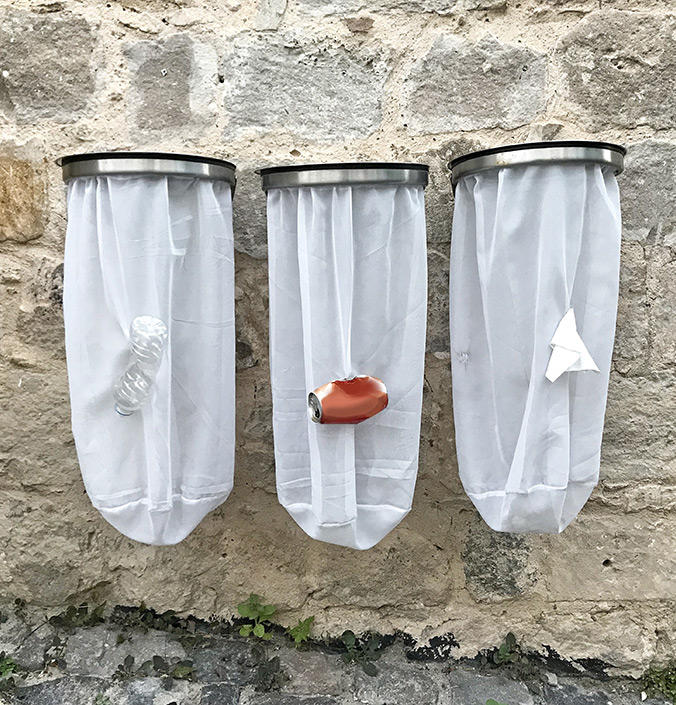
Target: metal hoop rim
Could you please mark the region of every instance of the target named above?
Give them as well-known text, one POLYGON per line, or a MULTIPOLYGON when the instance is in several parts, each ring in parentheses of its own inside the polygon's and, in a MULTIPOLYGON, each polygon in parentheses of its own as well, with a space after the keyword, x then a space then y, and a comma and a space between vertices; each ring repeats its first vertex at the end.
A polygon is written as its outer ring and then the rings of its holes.
POLYGON ((624 146, 606 142, 577 140, 524 143, 481 150, 462 155, 452 160, 447 166, 451 171, 451 182, 455 185, 460 178, 468 174, 495 168, 559 162, 587 162, 604 164, 612 167, 617 175, 624 170, 624 157, 627 151, 624 146))
POLYGON ((264 191, 274 188, 313 186, 392 185, 417 185, 425 187, 428 182, 429 166, 425 164, 396 162, 346 162, 336 163, 289 165, 265 167, 255 170, 262 177, 262 187, 264 191))
POLYGON ((212 157, 172 153, 154 152, 116 151, 118 152, 102 152, 66 155, 57 160, 56 164, 62 168, 62 175, 64 182, 77 177, 116 175, 163 175, 188 177, 226 181, 234 188, 236 181, 235 173, 236 167, 233 163, 212 157))

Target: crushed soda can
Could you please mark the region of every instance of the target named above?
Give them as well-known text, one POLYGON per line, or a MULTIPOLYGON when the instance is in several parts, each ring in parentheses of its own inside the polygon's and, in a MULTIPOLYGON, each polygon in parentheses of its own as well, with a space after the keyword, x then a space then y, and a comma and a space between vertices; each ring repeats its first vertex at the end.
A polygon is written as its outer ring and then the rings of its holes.
POLYGON ((386 386, 380 379, 370 376, 356 376, 349 379, 336 380, 320 386, 308 395, 309 414, 312 421, 322 424, 357 424, 375 415, 387 407, 388 403, 388 396, 386 386))

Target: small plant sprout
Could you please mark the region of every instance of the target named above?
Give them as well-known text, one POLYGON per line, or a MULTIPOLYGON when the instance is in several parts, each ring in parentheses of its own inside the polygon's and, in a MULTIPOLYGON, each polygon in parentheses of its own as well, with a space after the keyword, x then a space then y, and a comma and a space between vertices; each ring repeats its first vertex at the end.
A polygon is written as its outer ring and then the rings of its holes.
POLYGON ((343 660, 347 663, 355 663, 359 664, 366 675, 373 676, 377 675, 377 668, 373 662, 381 657, 380 648, 380 639, 374 635, 369 636, 366 640, 362 642, 358 641, 354 633, 350 630, 346 630, 341 636, 341 640, 346 650, 342 655, 343 660))
POLYGON ((137 668, 135 668, 135 658, 131 655, 127 655, 123 663, 118 666, 117 670, 113 676, 114 679, 119 680, 127 679, 142 676, 168 676, 177 680, 186 680, 195 681, 195 676, 193 661, 176 659, 169 663, 162 657, 158 655, 153 656, 152 659, 146 660, 137 668))
POLYGON ((488 701, 487 699, 486 705, 506 705, 505 703, 501 703, 493 699, 489 699, 488 701))
POLYGON ((272 638, 272 633, 266 630, 265 625, 276 610, 275 606, 263 604, 264 598, 251 592, 247 600, 237 605, 237 610, 240 616, 251 620, 251 624, 246 624, 241 627, 239 631, 241 636, 249 636, 252 634, 256 637, 266 641, 272 638))
POLYGON ((513 663, 519 660, 519 655, 518 646, 515 635, 511 632, 509 632, 502 643, 493 655, 493 660, 496 665, 501 665, 509 663, 513 663))
POLYGON ((60 628, 72 633, 77 628, 94 626, 104 621, 104 615, 106 604, 105 602, 91 609, 85 602, 79 606, 70 605, 65 611, 51 617, 48 621, 55 627, 60 628))
MULTIPOLYGON (((19 669, 18 667, 11 657, 7 656, 3 650, 0 654, 0 692, 11 690, 15 687, 15 681, 14 676, 18 674, 19 669)), ((1 696, 0 697, 0 702, 5 702, 1 696)))
POLYGON ((17 671, 17 667, 13 660, 9 657, 5 655, 5 652, 0 652, 0 679, 4 680, 17 671))
POLYGON ((309 639, 310 634, 315 617, 311 616, 304 620, 300 620, 295 626, 287 628, 287 633, 293 640, 296 646, 299 647, 309 639))
POLYGON ((131 655, 127 655, 124 660, 123 663, 119 664, 115 672, 112 677, 116 680, 121 680, 131 678, 137 673, 134 667, 135 658, 131 655))

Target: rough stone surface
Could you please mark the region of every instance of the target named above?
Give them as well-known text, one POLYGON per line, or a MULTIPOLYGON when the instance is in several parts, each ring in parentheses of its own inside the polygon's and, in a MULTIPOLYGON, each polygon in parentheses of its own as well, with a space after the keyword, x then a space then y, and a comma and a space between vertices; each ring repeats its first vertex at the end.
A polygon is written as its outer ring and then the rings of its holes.
POLYGON ((676 247, 676 204, 673 197, 673 185, 676 180, 676 144, 663 141, 652 140, 630 145, 627 155, 625 171, 620 179, 623 203, 623 221, 625 238, 650 245, 658 244, 676 247))
POLYGON ((650 341, 650 304, 648 294, 647 272, 648 268, 644 248, 634 242, 626 242, 622 244, 620 274, 620 294, 618 306, 617 330, 615 342, 613 363, 615 370, 625 375, 644 373, 649 369, 650 341))
POLYGON ((284 686, 284 690, 290 690, 296 694, 311 695, 321 692, 326 695, 340 695, 348 691, 353 680, 351 673, 345 669, 337 668, 335 655, 312 651, 293 650, 280 653, 281 666, 283 670, 289 677, 289 683, 284 686))
POLYGON ((221 684, 206 686, 202 689, 200 705, 239 705, 240 701, 240 696, 239 689, 233 686, 221 684))
MULTIPOLYGON (((429 182, 426 194, 426 222, 428 243, 433 246, 439 244, 447 244, 451 241, 453 206, 453 193, 448 166, 452 160, 464 154, 482 149, 486 146, 479 140, 463 136, 445 141, 434 152, 429 152, 422 157, 430 165, 429 182)), ((434 332, 438 331, 438 326, 428 326, 434 332)), ((441 293, 435 288, 435 294, 441 293)))
MULTIPOLYGON (((125 681, 109 689, 98 694, 104 705, 115 705, 119 703, 123 705, 170 705, 174 703, 178 705, 203 705, 203 692, 200 685, 192 683, 163 678, 152 677, 135 680, 125 681)), ((230 705, 227 700, 223 700, 223 705, 230 705)), ((95 700, 93 705, 100 705, 95 700)), ((62 704, 66 705, 67 701, 62 704)))
POLYGON ((225 109, 229 117, 228 134, 249 127, 259 131, 274 128, 302 136, 341 139, 368 135, 378 127, 382 114, 382 93, 386 72, 383 60, 377 55, 351 54, 343 47, 305 45, 291 39, 285 42, 253 39, 237 47, 224 61, 222 70, 226 81, 225 109))
POLYGON ((569 101, 578 111, 580 121, 591 128, 602 129, 609 125, 627 128, 646 125, 656 128, 672 128, 676 126, 676 18, 634 12, 602 11, 593 13, 579 23, 562 41, 560 59, 569 101))
POLYGON ((364 15, 344 18, 344 21, 349 30, 354 33, 366 33, 373 27, 374 19, 364 15))
POLYGON ((7 702, 25 703, 27 705, 52 705, 66 703, 70 705, 90 705, 95 702, 95 698, 105 690, 105 682, 89 678, 66 678, 49 680, 36 684, 18 688, 13 695, 13 700, 9 700, 9 697, 0 695, 0 697, 6 697, 7 702))
POLYGON ((189 650, 189 656, 194 665, 196 677, 200 682, 211 683, 223 682, 228 683, 246 683, 252 680, 256 664, 255 654, 246 642, 236 641, 221 638, 202 643, 189 650))
POLYGON ((428 326, 426 342, 428 351, 435 353, 448 353, 450 345, 449 332, 449 296, 450 244, 428 243, 428 326))
POLYGON ((51 14, 32 13, 8 8, 0 16, 0 108, 8 115, 23 123, 42 118, 53 119, 59 122, 71 122, 81 115, 89 104, 94 87, 94 67, 91 61, 95 43, 95 36, 91 25, 85 18, 77 14, 66 12, 51 14))
POLYGON ((377 648, 368 659, 346 664, 342 647, 313 640, 298 649, 278 631, 269 642, 263 644, 237 635, 237 626, 221 621, 206 622, 147 611, 116 608, 106 620, 93 626, 75 625, 61 614, 44 623, 45 615, 8 605, 2 613, 10 619, 0 625, 3 631, 18 631, 26 635, 35 623, 42 622, 52 644, 42 662, 29 665, 19 659, 19 652, 10 647, 4 654, 15 665, 11 678, 0 677, 0 704, 5 705, 352 705, 484 705, 490 698, 509 705, 634 705, 667 705, 660 697, 643 699, 640 682, 624 678, 599 678, 579 664, 575 668, 559 659, 522 652, 517 644, 514 663, 495 665, 491 652, 484 658, 458 661, 444 648, 412 650, 408 638, 377 639, 377 648), (137 654, 133 664, 127 660, 120 663, 114 677, 103 675, 96 659, 108 664, 118 660, 120 643, 137 654), (182 673, 166 674, 176 661, 167 652, 181 653, 182 673), (203 669, 206 653, 213 664, 221 664, 216 670, 203 669), (118 633, 117 641, 101 637, 118 633), (149 661, 138 669, 146 655, 149 661), (86 644, 94 646, 88 654, 86 644))
POLYGON ((267 238, 266 197, 261 187, 261 177, 254 172, 254 167, 238 164, 237 175, 236 198, 237 207, 234 211, 233 218, 236 250, 258 259, 267 258, 267 238))
POLYGON ((212 87, 209 83, 209 77, 202 75, 209 72, 208 62, 209 52, 199 53, 192 38, 185 34, 178 34, 159 41, 142 41, 129 45, 125 51, 133 76, 133 91, 136 98, 133 109, 134 121, 138 128, 147 131, 176 130, 181 131, 195 120, 199 120, 205 117, 200 110, 208 100, 212 87), (193 110, 194 102, 197 109, 193 110))
POLYGON ((287 0, 260 0, 258 8, 258 13, 256 17, 256 29, 264 30, 267 29, 276 29, 280 24, 286 10, 287 4, 287 0))
POLYGON ((467 588, 476 600, 499 600, 525 593, 537 580, 533 570, 529 566, 529 557, 530 549, 527 537, 514 534, 500 534, 492 531, 482 522, 478 522, 470 527, 462 555, 467 588))
POLYGON ((438 37, 428 53, 417 61, 407 80, 408 96, 406 119, 412 129, 420 133, 445 132, 497 127, 514 128, 530 122, 545 108, 546 60, 544 56, 525 47, 503 43, 489 34, 477 42, 465 40, 453 35, 443 35, 438 37))
POLYGON ((3 621, 0 625, 0 651, 12 655, 15 661, 30 671, 39 671, 45 666, 45 656, 53 642, 54 632, 48 625, 37 625, 17 616, 14 612, 3 613, 3 621))
POLYGON ((377 678, 358 672, 356 679, 356 695, 357 701, 366 705, 378 705, 397 701, 409 703, 413 705, 425 705, 436 702, 439 696, 438 689, 432 675, 419 665, 403 666, 399 664, 394 664, 391 660, 385 665, 379 662, 380 674, 377 678))
POLYGON ((484 703, 489 699, 499 699, 499 702, 511 705, 534 705, 535 701, 525 684, 509 680, 503 676, 481 675, 471 671, 455 670, 451 671, 438 700, 439 705, 463 705, 471 703, 484 703))
POLYGON ((273 694, 245 693, 240 700, 240 705, 339 705, 340 701, 330 697, 303 697, 273 694))
MULTIPOLYGON (((664 485, 664 495, 656 500, 655 510, 667 509, 673 481, 676 476, 676 451, 673 446, 674 415, 671 411, 671 399, 676 381, 671 371, 654 371, 648 376, 626 377, 614 374, 610 381, 604 436, 603 463, 606 478, 610 480, 635 481, 645 478, 651 478, 664 485)), ((649 485, 627 488, 626 500, 645 492, 651 493, 653 488, 649 485)), ((632 523, 629 530, 636 529, 632 523)))
POLYGON ((71 674, 110 678, 128 655, 132 655, 137 666, 156 655, 168 661, 172 659, 183 659, 186 655, 184 650, 178 642, 167 639, 165 634, 160 632, 147 634, 140 638, 117 641, 118 632, 100 625, 84 630, 68 637, 66 653, 66 666, 71 674))
POLYGON ((41 237, 43 229, 43 213, 45 205, 45 185, 43 177, 34 164, 9 157, 0 157, 0 241, 11 240, 18 242, 25 242, 41 237))
MULTIPOLYGON (((676 596, 673 579, 676 526, 676 273, 673 183, 676 148, 672 1, 662 0, 560 0, 456 0, 296 1, 284 2, 160 0, 99 3, 7 0, 0 16, 0 375, 0 600, 21 598, 52 613, 87 601, 229 617, 250 591, 262 594, 279 609, 274 618, 283 626, 314 614, 314 634, 333 639, 331 649, 269 649, 292 680, 281 683, 279 693, 256 691, 261 657, 228 633, 177 639, 151 629, 147 636, 107 623, 85 632, 58 633, 39 616, 22 627, 13 616, 0 625, 0 647, 31 672, 16 691, 28 701, 91 703, 100 692, 114 705, 190 705, 323 698, 352 703, 357 687, 366 698, 397 691, 395 672, 409 698, 417 698, 414 684, 429 677, 431 693, 469 705, 484 695, 515 705, 524 686, 495 669, 467 679, 471 700, 455 682, 458 661, 498 645, 511 630, 525 649, 576 660, 574 668, 639 675, 651 664, 664 664, 676 658, 676 596), (65 213, 63 182, 52 161, 63 154, 114 148, 200 153, 230 158, 240 167, 235 199, 237 370, 237 437, 235 488, 231 497, 178 546, 160 548, 138 545, 116 533, 93 509, 83 488, 71 432, 61 310, 65 213), (469 150, 527 140, 585 138, 622 142, 629 147, 626 173, 620 178, 624 226, 618 326, 608 401, 600 484, 575 522, 561 536, 497 536, 484 527, 459 482, 455 453, 448 329, 448 270, 453 198, 445 162, 469 150), (366 554, 311 541, 276 501, 269 373, 265 198, 253 169, 266 164, 360 160, 429 162, 431 170, 427 193, 429 288, 427 346, 419 474, 412 511, 396 530, 366 554), (375 682, 341 661, 335 641, 345 629, 411 634, 410 658, 444 657, 438 665, 383 655, 375 682), (109 676, 127 654, 147 655, 152 651, 193 660, 198 681, 173 684, 156 675, 110 683, 109 676)), ((615 705, 640 702, 640 692, 565 681, 568 671, 548 662, 560 685, 527 683, 535 705, 558 700, 605 697, 615 705)))
POLYGON ((574 684, 564 684, 558 687, 545 687, 544 695, 548 705, 609 705, 632 705, 640 703, 644 705, 661 705, 667 701, 663 699, 655 698, 644 698, 638 693, 605 692, 591 688, 581 688, 574 684))
POLYGON ((672 370, 676 359, 676 337, 672 328, 676 313, 676 255, 673 248, 657 248, 650 260, 648 266, 648 287, 651 293, 650 302, 651 360, 652 368, 664 371, 672 370))
POLYGON ((507 0, 377 0, 373 2, 366 2, 362 0, 340 0, 328 3, 321 0, 299 0, 300 7, 304 10, 312 13, 328 15, 339 15, 366 10, 372 12, 378 11, 387 13, 394 11, 433 13, 444 16, 453 14, 463 10, 503 10, 507 4, 507 0))
POLYGON ((462 3, 458 0, 377 0, 373 2, 366 2, 362 0, 340 0, 328 3, 321 0, 300 0, 300 7, 312 12, 330 15, 337 14, 354 13, 362 10, 381 11, 405 10, 411 12, 431 12, 443 15, 453 13, 462 3))

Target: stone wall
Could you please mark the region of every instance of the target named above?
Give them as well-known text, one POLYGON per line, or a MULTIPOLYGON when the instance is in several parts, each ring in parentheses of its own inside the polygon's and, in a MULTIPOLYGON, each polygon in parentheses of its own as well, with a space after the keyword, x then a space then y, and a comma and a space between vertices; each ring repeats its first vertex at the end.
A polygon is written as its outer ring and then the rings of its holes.
POLYGON ((446 648, 416 648, 408 638, 369 637, 367 650, 359 641, 349 654, 342 640, 306 641, 297 646, 277 627, 268 641, 238 635, 238 626, 212 619, 208 622, 139 608, 114 608, 104 618, 100 609, 71 608, 46 620, 45 613, 19 605, 3 605, 0 614, 0 653, 12 653, 11 660, 0 656, 0 705, 355 705, 491 705, 495 700, 512 705, 668 705, 672 700, 646 680, 599 677, 598 670, 586 668, 582 663, 522 653, 518 646, 509 648, 509 660, 494 659, 497 649, 473 659, 455 660, 446 648))
POLYGON ((650 664, 668 661, 676 650, 676 446, 675 421, 676 201, 676 21, 671 0, 113 0, 3 0, 0 9, 0 209, 1 296, 0 305, 0 596, 55 610, 87 600, 225 616, 252 590, 277 605, 281 624, 314 614, 317 634, 338 634, 345 630, 404 631, 419 640, 450 632, 455 656, 471 656, 513 631, 526 648, 574 659, 598 659, 619 673, 638 674, 650 664), (61 307, 65 215, 63 186, 54 159, 62 154, 113 148, 170 150, 230 157, 240 167, 236 202, 238 383, 236 488, 230 498, 176 548, 135 545, 99 518, 84 492, 71 437, 61 307), (617 341, 611 379, 600 485, 577 520, 561 536, 519 536, 494 534, 483 524, 461 489, 455 460, 450 391, 447 288, 452 199, 445 162, 471 148, 549 138, 594 138, 628 144, 627 169, 621 180, 625 227, 617 341), (366 554, 311 541, 276 502, 268 369, 265 203, 254 168, 269 163, 359 159, 420 160, 432 165, 428 204, 430 289, 427 362, 419 479, 412 513, 380 544, 366 554))

